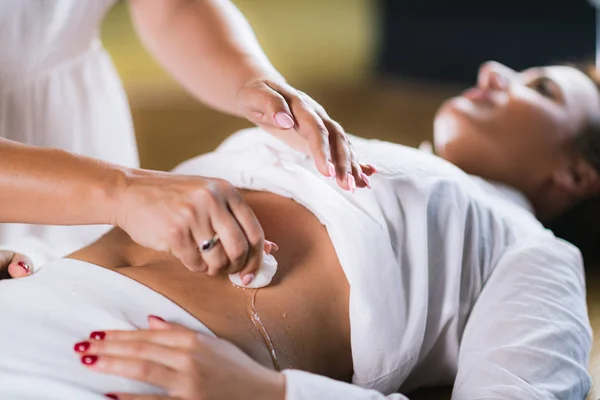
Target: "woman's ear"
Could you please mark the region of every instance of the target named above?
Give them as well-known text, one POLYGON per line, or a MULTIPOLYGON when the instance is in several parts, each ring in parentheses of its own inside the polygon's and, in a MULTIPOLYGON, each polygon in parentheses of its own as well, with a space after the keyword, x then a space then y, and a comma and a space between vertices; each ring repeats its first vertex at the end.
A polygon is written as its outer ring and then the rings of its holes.
POLYGON ((578 201, 590 198, 600 193, 600 176, 593 166, 586 161, 583 157, 578 157, 573 159, 568 163, 556 170, 553 176, 553 184, 557 190, 573 200, 578 201))

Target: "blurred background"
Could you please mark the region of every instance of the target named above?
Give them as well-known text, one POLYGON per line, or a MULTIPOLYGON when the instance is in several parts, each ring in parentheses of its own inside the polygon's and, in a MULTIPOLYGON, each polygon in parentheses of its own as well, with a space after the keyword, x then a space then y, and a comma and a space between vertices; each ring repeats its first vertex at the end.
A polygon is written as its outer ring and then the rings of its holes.
MULTIPOLYGON (((595 44, 595 10, 584 0, 504 0, 500 2, 383 0, 233 0, 253 25, 260 42, 273 63, 294 86, 307 92, 318 101, 351 133, 362 136, 379 138, 414 146, 431 137, 434 112, 443 100, 474 84, 478 65, 492 58, 516 69, 567 61, 593 60, 595 44)), ((167 171, 183 160, 211 150, 232 132, 251 125, 247 122, 211 111, 191 98, 160 70, 139 44, 129 20, 126 4, 119 2, 106 19, 102 34, 105 45, 111 53, 126 87, 133 113, 142 167, 167 171)), ((600 291, 588 289, 590 317, 594 326, 600 327, 600 291)), ((591 361, 591 373, 600 379, 600 356, 594 355, 591 361)), ((588 276, 588 287, 600 287, 600 277, 588 276)), ((449 398, 447 390, 439 397, 427 392, 422 399, 449 398)))
MULTIPOLYGON (((261 44, 274 64, 292 84, 313 96, 351 133, 367 137, 376 137, 415 146, 431 135, 432 119, 436 109, 443 100, 472 84, 479 64, 491 58, 518 69, 558 61, 592 58, 594 50, 594 11, 586 1, 505 0, 501 2, 442 1, 438 0, 423 2, 396 0, 233 0, 253 26, 261 44)), ((127 89, 134 116, 142 167, 168 170, 181 161, 212 149, 228 135, 238 129, 248 126, 246 122, 211 111, 188 96, 152 61, 138 41, 130 22, 125 2, 119 2, 105 20, 102 35, 127 89)))

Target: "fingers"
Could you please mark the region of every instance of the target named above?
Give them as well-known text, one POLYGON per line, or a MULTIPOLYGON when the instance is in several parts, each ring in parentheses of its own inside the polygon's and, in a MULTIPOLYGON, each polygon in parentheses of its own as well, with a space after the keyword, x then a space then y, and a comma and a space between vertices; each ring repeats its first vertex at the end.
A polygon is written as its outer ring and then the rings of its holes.
POLYGON ((330 120, 324 122, 329 133, 328 137, 331 156, 334 166, 336 180, 341 187, 347 190, 354 191, 356 186, 356 180, 352 173, 352 161, 347 139, 340 126, 336 123, 330 120))
POLYGON ((224 181, 216 181, 210 183, 205 191, 198 195, 198 214, 204 216, 201 222, 192 228, 192 234, 195 244, 195 250, 203 259, 207 267, 204 271, 209 275, 214 276, 231 268, 238 271, 243 267, 246 260, 248 249, 248 241, 242 229, 229 208, 228 200, 236 190, 231 185, 224 181), (211 240, 217 234, 218 240, 211 249, 200 251, 204 243, 211 240))
POLYGON ((173 387, 176 384, 177 372, 169 367, 160 364, 139 359, 132 359, 116 356, 86 354, 81 357, 81 363, 88 368, 97 372, 107 374, 116 375, 131 379, 137 380, 168 389, 173 387))
POLYGON ((272 252, 276 252, 279 250, 279 246, 275 243, 267 240, 265 240, 264 252, 267 254, 271 254, 272 252))
POLYGON ((324 176, 335 176, 339 186, 352 192, 358 187, 362 188, 370 186, 367 178, 363 176, 357 157, 343 128, 336 122, 330 118, 322 106, 306 95, 304 97, 285 88, 276 87, 275 89, 281 91, 289 103, 296 119, 298 133, 308 141, 309 147, 317 168, 324 176))
MULTIPOLYGON (((93 332, 90 336, 88 342, 99 341, 110 341, 133 342, 140 341, 154 343, 154 344, 182 350, 187 350, 196 348, 204 338, 204 335, 198 333, 183 327, 178 327, 174 324, 164 323, 168 325, 168 329, 148 330, 124 331, 113 331, 93 332)), ((165 325, 153 321, 153 325, 167 328, 165 325)))
POLYGON ((374 166, 366 164, 359 164, 362 172, 369 177, 378 172, 378 171, 374 166))
POLYGON ((91 341, 82 342, 75 344, 75 350, 83 356, 88 355, 92 355, 103 359, 107 357, 110 360, 119 359, 136 360, 150 363, 154 363, 177 370, 188 362, 188 354, 181 349, 170 347, 147 341, 139 340, 135 341, 105 340, 89 340, 91 341))
POLYGON ((231 274, 239 272, 244 284, 248 285, 253 279, 262 262, 263 256, 263 251, 266 245, 263 230, 259 222, 254 213, 241 197, 237 191, 232 194, 229 202, 231 211, 239 223, 244 233, 249 246, 247 249, 247 258, 241 268, 226 271, 231 274))
MULTIPOLYGON (((298 134, 306 140, 318 171, 325 176, 331 176, 331 171, 329 161, 330 159, 330 150, 329 132, 324 122, 315 111, 312 110, 307 103, 298 96, 294 96, 291 100, 291 105, 295 118, 296 116, 298 134)), ((335 169, 336 159, 332 153, 331 158, 335 169)))
POLYGON ((10 263, 8 266, 8 274, 13 278, 19 278, 28 276, 32 274, 33 265, 30 259, 23 255, 16 253, 15 252, 10 263))
MULTIPOLYGON (((242 91, 241 101, 248 119, 256 124, 281 129, 289 129, 294 127, 299 135, 306 140, 317 169, 322 175, 329 177, 336 176, 336 180, 339 186, 352 192, 357 188, 371 187, 367 173, 363 173, 346 134, 340 125, 331 119, 320 105, 309 97, 286 85, 280 85, 273 82, 259 80, 246 85, 242 91)), ((243 273, 252 272, 251 268, 243 273)))
POLYGON ((209 267, 208 274, 212 276, 216 275, 222 272, 229 273, 234 273, 242 269, 246 263, 250 249, 250 245, 246 236, 238 221, 232 211, 226 203, 224 204, 211 213, 211 223, 214 229, 219 235, 219 243, 211 250, 203 254, 204 257, 209 267))
POLYGON ((153 315, 149 315, 148 320, 149 326, 151 330, 169 330, 179 332, 186 332, 190 333, 199 334, 198 333, 182 325, 165 321, 163 318, 153 315))
MULTIPOLYGON (((174 234, 179 236, 174 242, 174 243, 171 247, 171 253, 177 257, 190 271, 197 272, 203 272, 207 271, 208 267, 200 252, 199 252, 197 243, 190 229, 183 229, 174 234)), ((190 228, 195 230, 199 229, 196 227, 190 228)), ((197 225, 194 221, 191 225, 197 225)))

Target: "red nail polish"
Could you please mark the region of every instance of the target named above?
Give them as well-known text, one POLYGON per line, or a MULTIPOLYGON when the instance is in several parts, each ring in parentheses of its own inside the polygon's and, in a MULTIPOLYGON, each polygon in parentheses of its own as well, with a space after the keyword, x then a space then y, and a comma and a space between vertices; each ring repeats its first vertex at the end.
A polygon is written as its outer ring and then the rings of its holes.
POLYGON ((106 333, 103 331, 95 331, 90 334, 90 338, 96 340, 104 340, 106 333))
POLYGON ((119 398, 116 394, 110 393, 106 394, 105 393, 105 397, 116 400, 119 400, 119 398))
POLYGON ((86 352, 89 348, 90 347, 90 343, 86 341, 81 342, 77 343, 74 346, 74 351, 80 353, 86 352))
POLYGON ((150 315, 149 317, 155 319, 156 319, 162 322, 167 322, 164 319, 158 316, 154 315, 150 315))
POLYGON ((25 269, 26 272, 30 272, 30 267, 25 262, 21 261, 17 263, 18 265, 24 269, 25 269))
POLYGON ((98 357, 94 355, 86 355, 81 358, 81 362, 86 365, 93 365, 98 361, 98 357))

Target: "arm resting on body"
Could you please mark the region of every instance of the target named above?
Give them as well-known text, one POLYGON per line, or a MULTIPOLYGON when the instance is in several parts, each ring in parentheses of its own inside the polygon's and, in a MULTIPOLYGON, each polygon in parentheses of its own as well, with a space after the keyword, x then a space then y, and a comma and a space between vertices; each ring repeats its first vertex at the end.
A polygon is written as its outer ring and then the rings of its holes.
POLYGON ((500 260, 479 297, 471 313, 461 342, 458 369, 452 398, 461 400, 490 399, 517 400, 552 399, 583 400, 591 387, 591 380, 587 368, 592 339, 586 304, 584 272, 579 251, 572 246, 552 237, 519 244, 500 260))

